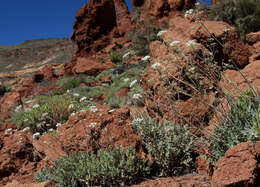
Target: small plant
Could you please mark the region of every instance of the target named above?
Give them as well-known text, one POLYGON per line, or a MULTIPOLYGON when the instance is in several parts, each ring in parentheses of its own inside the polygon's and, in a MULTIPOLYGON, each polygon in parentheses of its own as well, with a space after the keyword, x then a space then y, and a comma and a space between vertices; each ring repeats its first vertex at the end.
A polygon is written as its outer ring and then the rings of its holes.
POLYGON ((143 177, 145 177, 149 175, 151 171, 151 163, 137 156, 133 148, 129 147, 125 148, 120 147, 115 150, 100 150, 95 154, 90 154, 86 153, 78 155, 74 154, 70 157, 67 156, 62 158, 56 162, 54 168, 44 169, 38 173, 37 178, 37 182, 42 182, 48 180, 55 181, 58 186, 63 187, 72 186, 70 187, 85 186, 83 185, 92 186, 96 185, 107 186, 112 186, 127 185, 135 183, 143 177))
POLYGON ((55 92, 55 94, 60 94, 58 95, 64 94, 67 90, 78 87, 80 85, 81 81, 79 78, 72 77, 66 76, 56 82, 57 87, 58 86, 61 86, 61 89, 60 90, 55 92))
POLYGON ((118 53, 114 51, 111 51, 110 54, 110 58, 112 62, 117 63, 121 63, 123 59, 123 57, 118 53))
POLYGON ((152 119, 148 118, 138 118, 133 120, 132 124, 135 130, 139 136, 142 140, 149 154, 154 158, 157 165, 160 171, 160 175, 165 176, 171 176, 183 174, 186 169, 190 170, 194 169, 194 164, 193 157, 195 146, 195 140, 189 132, 188 127, 175 124, 169 122, 159 123, 152 119))
POLYGON ((216 127, 215 128, 209 142, 210 160, 213 164, 220 158, 224 156, 226 151, 231 148, 243 142, 252 141, 260 141, 260 136, 259 125, 260 127, 259 114, 260 100, 259 96, 255 96, 253 91, 251 89, 241 94, 236 101, 235 99, 227 97, 231 106, 231 111, 225 116, 223 121, 221 125, 216 127))

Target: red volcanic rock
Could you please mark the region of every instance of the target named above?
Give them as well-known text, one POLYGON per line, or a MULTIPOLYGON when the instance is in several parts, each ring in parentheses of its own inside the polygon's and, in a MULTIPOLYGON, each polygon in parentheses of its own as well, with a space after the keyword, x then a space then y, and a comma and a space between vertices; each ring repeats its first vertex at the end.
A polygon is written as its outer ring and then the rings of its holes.
POLYGON ((129 30, 130 22, 130 17, 128 9, 124 1, 122 0, 103 0, 99 1, 95 0, 91 0, 90 3, 84 6, 77 12, 76 16, 76 20, 73 27, 74 31, 72 34, 71 39, 77 44, 78 48, 76 55, 79 56, 85 56, 91 52, 96 52, 102 49, 108 45, 114 36, 119 36, 124 34, 126 30, 129 30))
POLYGON ((138 136, 134 132, 130 123, 130 110, 126 107, 115 110, 111 110, 111 108, 107 106, 101 106, 97 107, 97 111, 87 111, 79 112, 72 116, 70 118, 67 122, 57 129, 56 134, 52 135, 48 134, 41 136, 39 140, 33 143, 35 150, 44 156, 44 160, 52 163, 57 160, 60 156, 74 152, 87 152, 95 151, 102 148, 107 148, 111 146, 119 147, 120 145, 125 146, 131 146, 134 148, 139 149, 138 146, 140 142, 138 136))
POLYGON ((131 20, 130 13, 127 6, 125 2, 125 0, 114 0, 116 14, 117 28, 119 32, 120 35, 123 35, 125 32, 130 30, 131 28, 131 20))
MULTIPOLYGON (((243 43, 239 38, 234 28, 224 22, 210 21, 204 21, 203 24, 197 24, 200 22, 195 22, 193 26, 195 27, 191 32, 191 36, 192 38, 197 40, 198 41, 206 47, 211 45, 215 43, 215 51, 210 51, 216 53, 215 56, 227 64, 233 64, 232 62, 229 62, 229 59, 233 59, 234 64, 239 68, 243 68, 244 67, 249 63, 249 59, 250 53, 248 45, 244 44, 243 43), (213 36, 219 41, 221 42, 221 45, 216 41, 213 40, 213 36)), ((171 23, 171 25, 178 24, 179 27, 181 23, 177 23, 177 18, 175 22, 174 19, 171 23)))
POLYGON ((114 93, 115 96, 120 96, 124 97, 128 96, 129 88, 122 88, 122 89, 114 93))
POLYGON ((260 60, 260 30, 259 32, 251 33, 246 36, 247 43, 248 42, 251 46, 250 51, 252 55, 251 55, 249 59, 250 63, 254 62, 255 61, 260 60))
POLYGON ((21 94, 18 92, 12 92, 5 94, 0 100, 0 120, 4 120, 3 121, 9 117, 10 117, 10 116, 9 112, 14 109, 20 104, 21 104, 21 94))
POLYGON ((14 179, 21 181, 25 181, 34 182, 34 174, 37 169, 37 164, 33 161, 34 157, 33 152, 33 146, 30 138, 26 134, 22 132, 18 132, 15 130, 9 130, 9 129, 4 132, 0 134, 1 149, 0 152, 0 184, 1 186, 14 179))
POLYGON ((255 187, 260 185, 260 177, 259 175, 260 171, 259 167, 260 165, 259 161, 260 149, 260 141, 256 142, 257 143, 249 142, 243 143, 232 148, 226 152, 225 157, 221 158, 217 163, 212 178, 212 187, 229 187, 233 186, 240 187, 255 187))
POLYGON ((84 73, 88 75, 93 75, 93 76, 97 75, 103 71, 106 70, 113 68, 116 65, 109 61, 108 61, 102 64, 93 59, 88 58, 84 58, 79 57, 76 61, 74 67, 72 68, 72 72, 75 73, 79 74, 80 73, 84 73))
POLYGON ((251 43, 251 45, 256 43, 260 41, 260 31, 258 32, 250 33, 246 35, 246 40, 250 45, 251 43))
POLYGON ((243 91, 247 90, 249 87, 249 83, 259 94, 260 92, 260 80, 259 73, 260 65, 260 61, 254 61, 248 65, 240 72, 233 70, 227 70, 224 74, 223 78, 220 83, 221 88, 226 92, 228 92, 236 95, 243 91), (241 74, 242 72, 243 76, 241 74))
POLYGON ((214 5, 221 2, 221 0, 211 0, 211 4, 214 5))
POLYGON ((206 177, 205 177, 201 175, 186 175, 188 176, 180 177, 164 178, 160 178, 152 180, 148 180, 137 185, 133 185, 130 187, 155 187, 153 186, 160 187, 208 187, 210 186, 209 181, 207 181, 206 177))
POLYGON ((51 182, 47 181, 48 182, 38 183, 28 183, 22 184, 19 182, 15 180, 13 181, 12 182, 5 185, 4 187, 56 187, 56 185, 51 182))

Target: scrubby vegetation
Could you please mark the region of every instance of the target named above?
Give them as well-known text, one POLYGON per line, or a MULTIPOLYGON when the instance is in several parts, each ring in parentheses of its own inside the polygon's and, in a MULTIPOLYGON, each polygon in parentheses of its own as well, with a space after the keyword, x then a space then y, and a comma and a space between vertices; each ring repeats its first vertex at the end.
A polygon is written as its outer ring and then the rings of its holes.
POLYGON ((56 85, 61 87, 61 89, 56 91, 55 90, 55 94, 64 94, 67 90, 75 88, 79 86, 81 82, 82 81, 78 78, 77 78, 70 76, 66 76, 56 82, 56 85))
POLYGON ((151 162, 137 156, 137 154, 132 147, 124 148, 120 147, 113 150, 100 150, 95 154, 90 154, 86 153, 78 155, 74 154, 70 157, 64 157, 58 160, 53 168, 44 169, 38 173, 37 180, 38 182, 42 182, 48 180, 55 181, 58 186, 63 187, 71 186, 72 187, 85 186, 83 185, 92 186, 100 185, 103 186, 114 186, 127 185, 132 184, 149 175, 151 171, 151 162))
POLYGON ((67 121, 70 115, 77 111, 84 110, 91 108, 89 107, 95 104, 90 101, 84 100, 77 95, 71 95, 58 95, 50 97, 40 97, 37 99, 37 103, 30 108, 24 109, 19 105, 13 113, 13 122, 20 128, 24 128, 28 127, 34 133, 38 133, 43 134, 43 133, 55 130, 59 125, 67 121))
POLYGON ((228 23, 231 25, 236 27, 238 33, 242 39, 245 39, 245 35, 248 33, 252 32, 256 32, 260 30, 260 1, 258 0, 225 0, 223 1, 222 1, 218 4, 217 5, 207 9, 206 13, 208 14, 210 18, 219 21, 223 21, 228 23))
POLYGON ((117 63, 121 63, 123 59, 122 55, 121 55, 118 53, 114 51, 111 51, 110 54, 110 58, 112 62, 117 63))
POLYGON ((176 176, 183 174, 188 171, 191 172, 193 168, 194 170, 195 146, 196 141, 193 137, 189 132, 189 127, 177 124, 173 124, 172 122, 167 122, 161 123, 149 118, 136 118, 132 123, 135 130, 143 142, 149 154, 153 157, 158 168, 158 174, 161 176, 176 176))
POLYGON ((210 161, 214 163, 220 158, 224 156, 225 152, 229 149, 243 142, 251 141, 255 142, 260 140, 260 123, 259 119, 260 113, 259 114, 260 108, 260 99, 259 95, 254 94, 253 90, 249 89, 248 91, 244 92, 239 96, 237 100, 228 96, 226 97, 229 101, 231 109, 230 113, 224 114, 224 119, 220 126, 215 127, 209 141, 210 161))

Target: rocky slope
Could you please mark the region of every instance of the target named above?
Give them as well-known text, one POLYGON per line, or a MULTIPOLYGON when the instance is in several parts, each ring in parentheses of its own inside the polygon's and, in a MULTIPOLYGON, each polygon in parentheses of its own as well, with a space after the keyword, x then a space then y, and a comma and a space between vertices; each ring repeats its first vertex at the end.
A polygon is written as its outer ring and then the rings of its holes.
MULTIPOLYGON (((218 126, 224 114, 231 110, 223 94, 228 91, 236 96, 250 86, 255 88, 255 92, 260 93, 259 61, 260 51, 260 32, 248 34, 246 43, 240 41, 233 27, 223 22, 209 21, 202 12, 189 13, 184 18, 180 11, 194 7, 195 0, 132 0, 133 11, 130 15, 124 0, 92 0, 77 12, 72 39, 78 47, 70 63, 59 65, 47 65, 35 72, 30 78, 19 80, 19 85, 0 99, 0 119, 2 123, 0 130, 0 186, 56 186, 51 182, 36 184, 35 178, 38 171, 46 166, 52 166, 61 156, 68 155, 74 152, 93 152, 110 147, 129 146, 133 147, 137 153, 150 160, 154 160, 147 152, 142 138, 138 136, 131 123, 136 118, 147 116, 162 121, 167 120, 189 125, 194 136, 207 138, 214 127, 218 126), (133 55, 132 48, 135 43, 127 37, 131 30, 138 28, 138 19, 144 19, 151 17, 155 20, 153 26, 159 26, 162 21, 169 21, 169 28, 157 34, 157 39, 149 44, 150 49, 149 56, 143 57, 133 55), (63 95, 66 101, 62 100, 62 108, 67 107, 60 113, 69 115, 65 121, 50 120, 52 113, 45 112, 44 104, 51 98, 58 98, 63 95), (21 112, 44 110, 30 128, 25 127, 31 123, 29 117, 13 122, 10 118, 21 112), (77 80, 68 87, 65 85, 72 80, 77 80), (48 133, 42 133, 43 128, 47 128, 48 133), (122 54, 122 59, 114 54, 122 54), (218 112, 224 108, 225 112, 218 112)), ((259 169, 260 141, 254 142, 249 141, 235 146, 226 152, 214 167, 203 157, 210 152, 205 145, 198 146, 193 158, 196 162, 195 167, 192 172, 188 169, 185 176, 178 177, 160 178, 145 181, 133 186, 215 186, 239 186, 243 187, 260 185, 259 169)), ((59 101, 52 107, 56 109, 59 105, 59 101)))
POLYGON ((70 61, 74 52, 75 46, 71 40, 67 39, 53 39, 41 39, 26 41, 20 44, 12 46, 0 46, 0 82, 4 82, 9 86, 15 83, 15 79, 17 80, 22 77, 26 77, 30 76, 35 72, 40 70, 44 65, 51 64, 60 64, 65 63, 70 61))

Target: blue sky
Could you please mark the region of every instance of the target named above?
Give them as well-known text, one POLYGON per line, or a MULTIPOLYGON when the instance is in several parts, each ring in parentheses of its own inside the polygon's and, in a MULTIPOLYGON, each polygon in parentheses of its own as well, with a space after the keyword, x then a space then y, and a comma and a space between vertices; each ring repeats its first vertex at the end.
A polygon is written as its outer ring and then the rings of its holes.
MULTIPOLYGON (((13 45, 18 44, 26 40, 29 40, 43 38, 69 38, 72 32, 72 28, 76 13, 80 7, 84 5, 88 0, 26 0, 1 0, 0 7, 0 45, 13 45)), ((131 0, 126 0, 127 4, 130 5, 131 0)))

